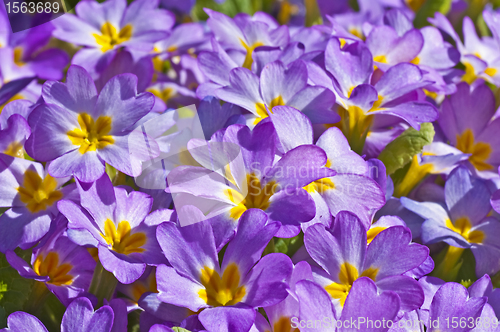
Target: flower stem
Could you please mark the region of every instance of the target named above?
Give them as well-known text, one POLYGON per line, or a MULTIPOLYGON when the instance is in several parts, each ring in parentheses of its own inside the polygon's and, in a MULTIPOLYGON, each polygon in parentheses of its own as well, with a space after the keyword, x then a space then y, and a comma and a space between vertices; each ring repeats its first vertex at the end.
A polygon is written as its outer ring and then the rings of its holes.
POLYGON ((456 279, 459 270, 463 262, 464 261, 460 259, 465 249, 456 247, 450 246, 445 250, 447 250, 444 258, 431 274, 434 276, 439 278, 445 281, 453 281, 456 279))
POLYGON ((47 298, 50 293, 49 289, 46 286, 44 282, 34 281, 33 287, 29 296, 25 304, 25 311, 34 315, 37 315, 39 312, 47 298))
POLYGON ((93 294, 97 297, 98 301, 98 307, 102 307, 103 303, 104 298, 109 301, 113 295, 115 291, 118 282, 114 275, 110 272, 104 269, 100 261, 98 261, 95 269, 90 287, 89 292, 93 294))
POLYGON ((398 197, 407 196, 432 170, 433 166, 429 164, 420 165, 416 154, 412 159, 410 166, 407 172, 402 181, 398 184, 394 190, 393 197, 398 197))
POLYGON ((352 150, 361 155, 362 153, 369 130, 373 121, 373 116, 364 113, 362 109, 356 106, 349 106, 347 110, 341 107, 338 108, 338 112, 341 117, 341 120, 339 124, 344 135, 348 140, 352 150))

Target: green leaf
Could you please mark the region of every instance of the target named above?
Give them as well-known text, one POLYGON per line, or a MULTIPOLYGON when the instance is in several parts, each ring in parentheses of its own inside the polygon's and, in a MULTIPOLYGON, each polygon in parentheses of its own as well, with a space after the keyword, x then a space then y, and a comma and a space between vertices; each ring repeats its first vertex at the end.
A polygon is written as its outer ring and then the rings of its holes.
POLYGON ((4 296, 4 293, 6 293, 8 289, 6 282, 5 284, 1 279, 0 281, 0 300, 2 300, 4 296))
POLYGON ((479 15, 477 20, 476 21, 476 25, 479 32, 481 36, 491 36, 490 30, 489 29, 484 19, 482 14, 480 15, 479 15))
POLYGON ((173 327, 172 330, 176 332, 190 332, 189 330, 179 327, 173 327))
MULTIPOLYGON (((35 313, 30 311, 28 307, 37 299, 33 297, 35 283, 39 283, 31 279, 26 279, 20 276, 18 272, 10 266, 4 254, 0 254, 0 328, 4 327, 6 323, 6 317, 16 311, 27 311, 35 315, 35 313)), ((36 315, 47 328, 51 331, 59 330, 62 318, 66 308, 57 298, 56 296, 47 290, 47 295, 40 304, 36 309, 36 315)), ((26 261, 29 261, 31 254, 31 250, 25 250, 15 249, 17 255, 26 261)), ((44 284, 38 284, 38 286, 45 288, 44 284)))
POLYGON ((107 163, 105 165, 105 171, 111 180, 112 181, 114 180, 117 175, 118 171, 112 166, 107 163))
POLYGON ((429 24, 427 20, 429 17, 433 17, 436 12, 439 12, 445 15, 448 13, 451 7, 452 0, 426 0, 416 14, 414 21, 414 25, 416 28, 420 28, 429 24))
POLYGON ((275 5, 275 0, 253 0, 254 5, 254 9, 257 11, 261 11, 269 13, 269 12, 273 11, 273 9, 275 5))
MULTIPOLYGON (((15 311, 22 311, 27 300, 28 300, 34 280, 26 279, 20 276, 18 272, 9 265, 4 254, 0 254, 0 307, 3 309, 6 316, 15 311)), ((16 253, 23 258, 31 255, 30 251, 24 251, 16 250, 16 253)))
POLYGON ((105 298, 108 301, 110 301, 113 295, 117 285, 118 281, 114 275, 103 267, 100 261, 98 261, 96 266, 94 272, 91 283, 89 289, 89 293, 93 294, 97 297, 98 301, 98 307, 102 306, 105 298))
MULTIPOLYGON (((477 277, 475 271, 476 262, 473 254, 470 249, 465 249, 460 255, 452 268, 444 274, 439 273, 441 265, 446 264, 452 257, 447 255, 448 247, 445 246, 442 250, 432 255, 435 267, 430 275, 437 277, 448 282, 452 281, 455 282, 460 283, 465 286, 470 285, 476 281, 477 277)), ((491 279, 494 285, 494 278, 491 279)))
POLYGON ((318 24, 322 24, 322 20, 321 13, 318 6, 317 1, 318 0, 304 0, 304 3, 306 10, 305 22, 305 26, 310 26, 318 24))
POLYGON ((288 250, 288 246, 290 242, 290 239, 286 238, 278 238, 275 240, 274 247, 274 252, 277 253, 286 253, 288 250))
POLYGON ((227 251, 228 244, 227 244, 219 251, 218 256, 218 261, 221 262, 223 261, 223 258, 225 254, 226 249, 227 251))
POLYGON ((464 251, 461 257, 462 263, 457 275, 457 277, 455 281, 464 284, 470 284, 474 283, 477 279, 476 275, 475 270, 476 263, 474 255, 470 249, 464 251))
POLYGON ((127 331, 130 332, 140 332, 140 318, 141 310, 134 310, 128 314, 128 320, 127 331))
POLYGON ((204 20, 208 19, 208 15, 205 13, 204 8, 208 8, 225 14, 232 17, 239 13, 246 13, 252 15, 255 13, 255 9, 258 9, 261 5, 251 0, 227 0, 220 4, 212 0, 197 0, 191 12, 191 15, 194 21, 204 20))
POLYGON ((360 10, 360 9, 359 5, 358 0, 349 0, 348 3, 349 3, 349 7, 353 9, 354 11, 359 12, 360 10))
POLYGON ((37 315, 37 316, 46 327, 50 331, 56 331, 60 330, 61 321, 66 308, 53 293, 50 293, 43 304, 41 309, 37 315))
MULTIPOLYGON (((74 7, 82 0, 62 0, 60 1, 56 1, 58 2, 62 5, 61 8, 62 6, 61 10, 63 10, 67 13, 70 13, 75 14, 74 7)), ((99 2, 103 2, 104 1, 96 0, 99 2)))
POLYGON ((491 280, 494 288, 500 288, 500 271, 495 274, 496 275, 491 276, 491 280))
POLYGON ((383 162, 386 167, 387 173, 389 175, 402 168, 411 161, 414 155, 421 153, 424 146, 432 143, 435 132, 432 123, 422 123, 421 125, 420 132, 411 127, 406 130, 398 137, 387 145, 377 158, 383 162))
POLYGON ((281 253, 283 253, 289 256, 293 256, 298 249, 303 245, 303 233, 301 232, 296 236, 292 238, 274 238, 274 252, 281 253))
POLYGON ((4 308, 2 307, 0 307, 0 329, 7 327, 7 316, 4 308))

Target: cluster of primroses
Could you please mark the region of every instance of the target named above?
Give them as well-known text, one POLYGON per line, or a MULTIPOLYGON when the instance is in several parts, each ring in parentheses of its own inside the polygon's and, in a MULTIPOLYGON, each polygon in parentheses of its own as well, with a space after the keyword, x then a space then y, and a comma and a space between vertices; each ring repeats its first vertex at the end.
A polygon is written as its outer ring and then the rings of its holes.
MULTIPOLYGON (((28 30, 12 34, 4 5, 0 3, 0 228, 0 253, 9 266, 0 266, 0 306, 7 316, 5 331, 49 331, 54 321, 47 295, 55 296, 66 309, 54 323, 64 331, 207 331, 212 332, 363 331, 500 331, 500 276, 500 176, 500 120, 497 113, 500 78, 500 13, 486 7, 482 15, 491 35, 479 37, 472 19, 451 22, 438 12, 424 28, 413 28, 414 10, 404 1, 359 1, 358 12, 349 8, 346 1, 318 1, 324 23, 305 27, 309 8, 300 1, 275 2, 275 17, 263 12, 230 16, 206 8, 207 22, 185 23, 192 1, 108 0, 101 3, 92 0, 79 2, 74 12, 28 30), (25 303, 11 311, 6 294, 16 285, 1 278, 6 269, 15 269, 22 278, 34 280, 25 303), (452 24, 464 26, 461 39, 452 24), (196 120, 203 134, 194 128, 196 120)), ((455 0, 452 15, 462 10, 455 0)))

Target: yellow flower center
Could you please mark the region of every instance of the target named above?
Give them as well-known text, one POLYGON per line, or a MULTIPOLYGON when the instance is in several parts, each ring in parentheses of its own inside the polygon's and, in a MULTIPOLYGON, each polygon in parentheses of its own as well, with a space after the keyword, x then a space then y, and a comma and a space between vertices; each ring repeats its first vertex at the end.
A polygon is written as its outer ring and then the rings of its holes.
MULTIPOLYGON (((386 64, 387 63, 387 59, 385 55, 377 55, 379 56, 375 56, 373 59, 374 62, 377 62, 386 64)), ((377 70, 378 67, 375 63, 373 66, 374 70, 377 70)))
POLYGON ((367 231, 367 244, 370 244, 377 235, 381 232, 387 228, 387 227, 376 226, 371 228, 367 231))
POLYGON ((134 302, 137 303, 143 294, 147 292, 151 292, 158 293, 156 280, 155 273, 151 273, 147 280, 140 280, 140 279, 134 282, 130 285, 131 289, 130 290, 130 294, 134 302))
MULTIPOLYGON (((0 113, 1 113, 4 107, 9 103, 15 100, 21 100, 25 98, 22 95, 18 94, 16 94, 6 102, 5 103, 0 105, 0 113)), ((2 86, 2 82, 0 80, 0 86, 2 86)), ((6 83, 8 82, 3 82, 6 83)))
POLYGON ((105 221, 104 229, 105 233, 101 235, 105 240, 112 248, 115 251, 122 254, 128 255, 132 253, 140 253, 146 251, 141 247, 145 244, 147 239, 145 234, 143 232, 131 233, 131 228, 129 222, 125 221, 121 221, 118 225, 118 228, 116 228, 114 222, 109 219, 105 221))
POLYGON ((133 28, 131 24, 128 24, 122 28, 118 33, 117 30, 110 22, 107 22, 102 25, 101 30, 101 35, 94 33, 93 36, 100 47, 101 45, 101 51, 105 52, 114 48, 115 46, 127 41, 132 37, 133 28))
POLYGON ((47 174, 47 176, 42 180, 38 173, 32 170, 27 170, 24 174, 23 185, 17 188, 22 202, 26 204, 26 206, 31 213, 36 213, 40 211, 45 210, 63 197, 61 192, 56 190, 57 186, 57 182, 54 178, 47 174))
POLYGON ((324 178, 314 181, 307 185, 303 187, 308 193, 317 192, 321 194, 329 190, 334 189, 335 189, 335 184, 328 178, 324 178))
POLYGON ((148 89, 147 91, 151 92, 154 95, 162 100, 167 103, 167 102, 177 94, 175 90, 169 86, 161 91, 157 89, 148 89))
MULTIPOLYGON (((304 189, 309 193, 317 192, 321 194, 329 190, 334 189, 335 189, 335 184, 328 178, 323 178, 312 182, 309 184, 303 187, 303 189, 304 189)), ((327 159, 326 164, 325 162, 325 167, 329 168, 333 165, 330 159, 327 159)))
MULTIPOLYGON (((160 48, 159 48, 155 46, 152 52, 157 55, 153 56, 152 59, 153 65, 155 72, 154 71, 152 82, 156 82, 158 78, 158 72, 163 73, 168 73, 171 68, 171 63, 169 59, 164 60, 160 54, 161 52, 160 48)), ((151 92, 153 91, 147 90, 151 92)))
POLYGON ((226 190, 225 194, 232 202, 238 204, 234 207, 230 209, 230 217, 236 220, 248 209, 253 208, 257 208, 265 211, 270 206, 270 199, 276 191, 278 184, 274 181, 267 182, 263 188, 260 181, 254 173, 247 174, 247 182, 248 192, 245 198, 241 193, 235 190, 231 189, 226 190))
POLYGON ((379 56, 375 56, 373 59, 374 62, 387 63, 387 59, 385 55, 377 55, 379 56))
POLYGON ((492 77, 496 74, 497 70, 497 69, 490 67, 489 67, 484 70, 484 72, 485 74, 491 77, 492 77))
MULTIPOLYGON (((298 332, 301 331, 297 328, 292 328, 292 324, 291 319, 290 317, 282 316, 273 324, 273 331, 271 332, 298 332)), ((270 332, 272 331, 266 330, 264 331, 266 332, 270 332)))
POLYGON ((241 39, 240 38, 240 42, 245 49, 247 53, 246 54, 244 62, 242 66, 243 67, 249 69, 250 71, 253 63, 253 52, 257 47, 265 45, 261 42, 256 42, 250 46, 245 43, 246 42, 241 39))
POLYGON ((435 100, 437 99, 438 95, 438 93, 437 92, 426 90, 428 89, 423 89, 424 92, 426 96, 427 96, 435 100))
POLYGON ((473 83, 477 78, 473 65, 469 63, 465 62, 463 64, 465 68, 465 72, 462 78, 462 81, 466 82, 469 84, 473 83))
POLYGON ((76 128, 73 130, 67 132, 67 136, 74 145, 80 146, 79 152, 83 154, 89 151, 96 151, 96 149, 102 149, 106 146, 115 142, 112 135, 108 135, 111 130, 111 117, 107 116, 99 116, 96 122, 91 116, 86 113, 82 113, 78 115, 78 122, 81 128, 76 128))
POLYGON ((470 243, 482 243, 485 237, 484 231, 477 230, 471 231, 472 225, 468 217, 461 217, 457 219, 452 223, 450 219, 446 219, 446 227, 461 235, 463 237, 470 243))
MULTIPOLYGON (((162 72, 164 72, 165 65, 164 67, 165 62, 158 56, 156 56, 152 58, 152 60, 155 71, 162 72)), ((152 92, 151 90, 150 92, 152 92)))
MULTIPOLYGON (((256 103, 256 111, 258 116, 259 117, 255 119, 254 124, 258 123, 262 120, 270 116, 267 110, 265 105, 262 103, 256 103)), ((280 94, 279 96, 274 98, 268 106, 269 106, 269 111, 272 115, 272 111, 273 107, 278 106, 283 106, 286 104, 285 103, 282 96, 280 94)))
POLYGON ((351 27, 348 31, 348 32, 357 37, 363 40, 365 40, 365 38, 362 31, 357 27, 351 27))
POLYGON ((379 269, 371 267, 366 270, 360 275, 355 267, 349 263, 347 261, 341 265, 340 271, 338 275, 339 283, 334 282, 324 288, 329 293, 331 297, 340 301, 341 306, 343 306, 346 300, 348 294, 355 280, 356 280, 360 277, 367 277, 375 281, 377 274, 379 269))
POLYGON ((170 46, 165 50, 168 52, 175 52, 178 48, 176 45, 172 45, 170 46))
POLYGON ((221 306, 229 306, 241 302, 246 293, 246 290, 244 286, 240 286, 240 278, 241 278, 238 267, 235 263, 230 263, 223 273, 222 278, 220 276, 216 271, 206 266, 201 271, 200 283, 206 288, 198 292, 199 297, 205 301, 209 305, 214 307, 221 306))
POLYGON ((406 0, 406 1, 408 5, 414 12, 418 12, 418 11, 422 6, 425 2, 427 0, 406 0))
POLYGON ((371 109, 367 112, 380 111, 378 110, 383 110, 386 108, 380 107, 383 102, 384 98, 384 96, 380 95, 378 95, 378 99, 375 101, 374 102, 371 109))
POLYGON ((300 9, 297 5, 293 4, 292 4, 288 1, 285 0, 281 2, 281 6, 277 17, 278 21, 281 25, 287 25, 291 18, 292 17, 298 14, 300 9))
POLYGON ((146 292, 148 292, 148 290, 145 286, 143 282, 138 280, 139 281, 135 281, 131 286, 131 288, 132 298, 135 303, 138 303, 139 300, 142 295, 146 292))
POLYGON ((92 248, 87 248, 87 250, 92 257, 97 263, 99 259, 98 254, 98 248, 94 247, 90 247, 92 248))
POLYGON ((24 153, 23 146, 24 145, 19 142, 12 142, 4 151, 3 153, 9 155, 13 157, 22 158, 24 158, 24 153))
POLYGON ((19 66, 24 66, 25 64, 26 63, 22 61, 23 50, 20 46, 14 48, 14 63, 19 66))
POLYGON ((485 161, 489 158, 492 151, 490 144, 483 142, 475 142, 473 133, 470 129, 466 129, 461 135, 457 135, 456 140, 457 138, 456 148, 464 153, 471 154, 469 161, 473 164, 476 169, 480 171, 493 169, 493 167, 485 161))
MULTIPOLYGON (((462 81, 469 83, 467 84, 471 84, 479 77, 475 74, 475 70, 473 66, 473 65, 467 62, 463 62, 463 64, 465 68, 465 72, 462 78, 462 81)), ((489 75, 487 76, 493 77, 497 72, 497 68, 488 67, 484 70, 484 74, 489 75)), ((481 56, 477 53, 473 54, 481 59, 481 56)))
POLYGON ((44 258, 41 254, 37 257, 33 265, 33 268, 36 274, 40 276, 49 276, 50 280, 46 282, 57 286, 70 285, 73 280, 73 276, 69 274, 73 267, 71 264, 67 263, 59 264, 59 258, 58 253, 54 252, 49 252, 44 258))
POLYGON ((189 151, 189 150, 183 148, 181 149, 180 149, 178 154, 179 158, 179 164, 178 166, 184 165, 197 166, 201 166, 193 157, 189 151))

